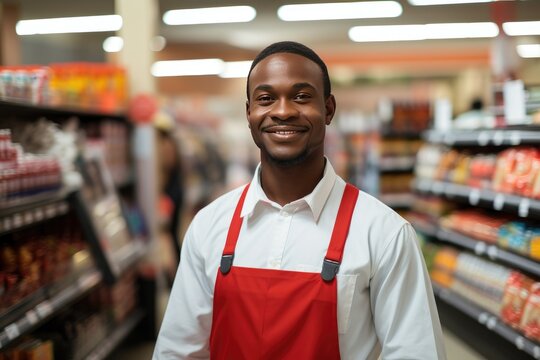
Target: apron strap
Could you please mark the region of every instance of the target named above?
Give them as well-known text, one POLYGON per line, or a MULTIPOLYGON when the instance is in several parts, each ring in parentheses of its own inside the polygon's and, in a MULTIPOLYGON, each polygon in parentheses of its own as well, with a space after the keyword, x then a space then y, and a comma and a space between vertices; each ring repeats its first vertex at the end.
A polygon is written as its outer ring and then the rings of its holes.
POLYGON ((351 184, 346 184, 338 212, 332 235, 325 259, 324 260, 321 275, 325 281, 332 281, 338 273, 343 254, 343 251, 348 234, 351 221, 357 199, 359 194, 359 190, 351 184))
POLYGON ((225 245, 223 252, 220 266, 220 270, 223 274, 227 274, 230 270, 232 266, 236 244, 238 240, 239 235, 243 220, 243 219, 240 215, 242 210, 245 198, 250 185, 249 182, 245 187, 241 195, 235 210, 231 224, 229 228, 225 245))

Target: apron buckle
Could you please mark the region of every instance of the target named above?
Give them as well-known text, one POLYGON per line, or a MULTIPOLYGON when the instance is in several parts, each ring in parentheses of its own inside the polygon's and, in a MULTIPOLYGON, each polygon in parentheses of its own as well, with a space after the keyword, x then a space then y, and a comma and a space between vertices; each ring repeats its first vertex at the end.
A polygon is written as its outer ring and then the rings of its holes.
POLYGON ((226 274, 231 270, 232 264, 233 263, 234 253, 232 254, 226 254, 222 255, 221 261, 220 268, 221 273, 225 275, 226 274))
POLYGON ((328 282, 333 280, 338 272, 340 266, 340 262, 335 261, 325 258, 323 264, 321 275, 323 279, 324 280, 328 282))

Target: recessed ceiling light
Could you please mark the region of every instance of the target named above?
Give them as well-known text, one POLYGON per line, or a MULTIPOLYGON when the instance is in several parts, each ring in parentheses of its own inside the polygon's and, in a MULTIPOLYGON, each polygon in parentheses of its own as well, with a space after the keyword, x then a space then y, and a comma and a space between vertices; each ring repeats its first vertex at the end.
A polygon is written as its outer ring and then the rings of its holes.
POLYGON ((223 71, 219 75, 220 77, 225 78, 243 78, 247 77, 250 68, 253 61, 249 60, 250 61, 243 61, 225 62, 225 66, 223 71))
POLYGON ((61 18, 38 19, 30 20, 22 20, 17 22, 16 27, 16 34, 21 35, 48 34, 73 33, 117 31, 122 28, 122 17, 119 15, 101 15, 99 16, 69 17, 61 18))
POLYGON ((277 13, 279 18, 284 21, 303 21, 326 20, 352 19, 371 18, 380 18, 397 17, 402 14, 402 7, 397 1, 365 1, 361 2, 320 3, 314 4, 302 4, 284 5, 279 8, 277 13))
POLYGON ((168 25, 185 25, 204 24, 227 23, 250 22, 256 17, 256 10, 250 6, 228 6, 224 7, 199 8, 191 9, 186 9, 170 10, 164 13, 163 18, 164 23, 168 25))
POLYGON ((493 0, 408 0, 408 1, 411 5, 418 6, 440 5, 466 4, 469 3, 482 3, 493 2, 493 0))
POLYGON ((517 45, 517 51, 520 57, 525 58, 540 58, 540 44, 520 44, 522 45, 517 45))
POLYGON ((536 35, 540 35, 540 21, 524 21, 520 22, 509 22, 503 23, 503 29, 506 34, 510 36, 519 36, 536 35))
POLYGON ((359 26, 354 27, 349 30, 349 38, 356 42, 371 42, 394 41, 412 41, 436 39, 482 38, 487 38, 496 37, 499 32, 497 24, 489 22, 481 23, 450 23, 428 24, 406 25, 359 26))
POLYGON ((157 77, 176 76, 189 76, 212 75, 218 75, 224 70, 224 64, 223 60, 215 58, 209 59, 178 60, 160 61, 154 63, 151 68, 151 74, 157 77))
POLYGON ((114 52, 118 52, 122 50, 123 46, 124 43, 122 38, 117 36, 110 36, 112 37, 107 37, 103 42, 102 46, 104 51, 110 53, 114 52))

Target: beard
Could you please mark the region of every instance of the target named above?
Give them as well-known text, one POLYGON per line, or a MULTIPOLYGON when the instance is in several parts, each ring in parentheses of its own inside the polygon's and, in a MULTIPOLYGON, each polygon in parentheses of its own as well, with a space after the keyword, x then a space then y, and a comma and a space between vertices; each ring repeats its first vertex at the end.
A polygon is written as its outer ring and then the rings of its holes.
POLYGON ((267 157, 270 162, 280 167, 292 167, 300 164, 304 162, 308 156, 308 152, 305 148, 300 154, 294 157, 286 159, 274 157, 269 153, 267 153, 267 157))

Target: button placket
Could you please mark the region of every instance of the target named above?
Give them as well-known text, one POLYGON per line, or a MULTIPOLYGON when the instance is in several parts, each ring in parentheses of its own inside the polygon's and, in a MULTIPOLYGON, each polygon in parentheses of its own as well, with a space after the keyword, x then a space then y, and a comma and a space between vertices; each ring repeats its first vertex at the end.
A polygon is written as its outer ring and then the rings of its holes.
POLYGON ((290 225, 292 218, 292 214, 285 210, 281 209, 277 217, 276 226, 272 242, 272 246, 269 258, 268 259, 268 267, 274 269, 280 269, 282 265, 283 254, 289 231, 290 225))

